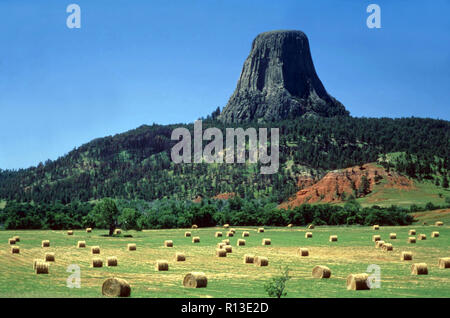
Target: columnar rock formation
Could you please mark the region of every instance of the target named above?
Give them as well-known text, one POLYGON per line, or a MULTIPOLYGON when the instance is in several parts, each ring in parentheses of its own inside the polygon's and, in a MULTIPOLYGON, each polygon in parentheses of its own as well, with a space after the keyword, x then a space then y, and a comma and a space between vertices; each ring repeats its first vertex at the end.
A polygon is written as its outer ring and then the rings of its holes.
POLYGON ((301 116, 307 114, 313 114, 326 117, 342 115, 348 115, 348 113, 340 102, 328 94, 317 75, 312 60, 308 40, 305 34, 300 31, 272 31, 259 34, 253 42, 251 51, 244 64, 242 72, 235 91, 219 118, 225 122, 240 122, 256 120, 261 121, 272 121, 301 116))

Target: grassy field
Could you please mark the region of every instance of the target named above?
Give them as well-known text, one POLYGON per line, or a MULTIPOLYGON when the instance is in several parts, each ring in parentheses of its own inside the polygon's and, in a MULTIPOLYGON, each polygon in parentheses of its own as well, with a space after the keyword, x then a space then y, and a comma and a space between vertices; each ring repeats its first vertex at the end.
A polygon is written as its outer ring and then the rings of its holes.
POLYGON ((64 231, 0 231, 0 241, 3 246, 0 250, 0 297, 101 297, 101 287, 104 280, 113 276, 126 279, 132 287, 132 297, 268 297, 263 287, 269 278, 279 273, 280 267, 289 266, 291 278, 287 284, 288 297, 450 297, 450 269, 440 269, 437 265, 439 257, 450 257, 450 229, 447 222, 443 227, 429 226, 383 227, 377 232, 368 227, 315 227, 312 240, 304 238, 306 228, 278 228, 266 227, 265 233, 257 233, 255 228, 236 227, 237 233, 230 239, 234 251, 225 258, 215 258, 215 245, 224 238, 214 238, 215 231, 220 230, 225 234, 225 230, 216 228, 204 228, 190 231, 201 238, 200 244, 193 244, 190 238, 184 238, 185 229, 168 230, 130 231, 132 238, 102 236, 107 231, 95 229, 91 234, 77 229, 71 237, 64 231), (349 273, 365 273, 369 264, 378 264, 381 268, 381 288, 367 291, 346 291, 346 278, 349 273), (104 261, 107 256, 118 256, 119 267, 91 268, 90 263, 92 257, 89 246, 98 245, 102 248, 100 256, 104 261), (208 278, 208 288, 192 289, 182 287, 182 279, 189 271, 204 271, 208 278), (56 262, 50 265, 50 275, 36 275, 32 268, 32 259, 43 257, 46 251, 56 252, 56 262), (412 251, 415 262, 428 263, 429 275, 415 276, 410 274, 411 262, 400 261, 400 251, 412 251), (81 288, 66 288, 66 279, 71 274, 65 271, 70 264, 78 264, 81 269, 81 288), (242 263, 243 256, 248 253, 269 257, 269 266, 263 267, 242 263), (311 279, 311 270, 316 265, 327 265, 332 271, 331 279, 311 279), (395 251, 385 252, 375 248, 371 239, 373 234, 380 234, 383 240, 392 242, 395 251), (427 235, 427 240, 411 244, 407 243, 408 231, 411 227, 427 235), (20 235, 20 254, 11 254, 7 239, 15 235, 20 235), (154 264, 159 258, 169 261, 169 272, 155 272, 154 264), (237 247, 236 243, 244 230, 250 231, 250 237, 246 238, 246 246, 237 247), (309 247, 310 257, 300 257, 296 252, 299 247, 309 247), (174 262, 175 252, 185 252, 186 262, 174 262), (76 249, 77 240, 85 240, 88 246, 84 249, 76 249), (40 242, 48 238, 51 243, 51 248, 40 248, 40 242), (174 248, 166 248, 162 245, 167 238, 174 241, 174 248), (126 251, 127 243, 137 243, 137 251, 126 251), (272 246, 261 246, 262 238, 271 238, 272 246), (327 242, 331 234, 339 235, 339 242, 327 242), (441 234, 439 238, 431 238, 431 232, 437 230, 441 234), (397 240, 388 240, 391 232, 397 232, 397 240))

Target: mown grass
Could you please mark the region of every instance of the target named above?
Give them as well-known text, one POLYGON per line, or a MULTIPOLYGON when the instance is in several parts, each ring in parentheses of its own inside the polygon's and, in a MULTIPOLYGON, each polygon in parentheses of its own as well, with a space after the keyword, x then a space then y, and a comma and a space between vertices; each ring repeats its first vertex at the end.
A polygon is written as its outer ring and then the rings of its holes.
POLYGON ((450 293, 450 269, 439 269, 437 263, 439 257, 450 257, 450 227, 420 226, 415 225, 406 227, 383 227, 377 232, 368 227, 318 227, 313 230, 313 239, 307 239, 303 236, 307 230, 303 227, 285 228, 266 227, 266 233, 256 233, 255 228, 236 227, 237 235, 230 239, 234 251, 225 258, 215 258, 216 244, 226 237, 216 239, 213 234, 219 230, 225 234, 226 230, 215 228, 189 229, 194 236, 201 236, 200 244, 193 244, 190 238, 184 238, 185 229, 163 230, 152 230, 140 232, 130 231, 132 238, 102 236, 107 231, 95 230, 89 234, 77 229, 71 237, 64 231, 0 231, 0 240, 2 247, 0 251, 0 297, 101 297, 101 285, 106 278, 114 276, 126 279, 132 285, 132 297, 267 297, 263 287, 269 278, 279 274, 280 267, 289 266, 292 279, 287 282, 288 297, 448 297, 450 293), (371 263, 381 266, 381 288, 368 291, 347 291, 345 281, 348 274, 365 272, 371 263), (204 271, 208 278, 208 288, 190 289, 182 287, 182 279, 189 271, 204 271), (99 245, 101 249, 100 257, 105 261, 107 256, 118 256, 119 267, 90 268, 90 262, 93 257, 89 252, 92 245, 99 245), (56 262, 50 266, 50 275, 36 275, 32 268, 32 259, 43 257, 46 251, 56 252, 56 262), (410 272, 411 262, 400 262, 400 252, 405 250, 414 252, 414 262, 426 262, 429 267, 429 276, 412 276, 410 272), (69 274, 66 270, 69 264, 78 264, 81 269, 81 289, 65 287, 69 274), (242 263, 243 255, 249 253, 269 257, 269 267, 260 267, 242 263), (380 234, 385 241, 391 241, 394 246, 394 252, 384 252, 375 248, 371 239, 373 234, 380 234), (321 280, 311 278, 312 267, 319 264, 328 266, 332 271, 332 278, 321 280), (418 232, 427 234, 428 239, 414 244, 407 244, 408 231, 412 227, 418 232), (21 236, 19 256, 11 254, 7 239, 15 235, 21 236), (154 265, 159 258, 169 261, 169 272, 155 272, 154 265), (245 238, 247 246, 237 247, 236 243, 244 230, 250 231, 250 237, 245 238), (310 257, 299 257, 296 252, 299 247, 309 247, 310 257), (175 252, 185 252, 187 262, 174 262, 175 252), (86 240, 87 249, 76 249, 77 240, 86 240), (51 248, 41 248, 40 242, 45 239, 51 240, 51 248), (162 245, 167 238, 173 240, 174 248, 166 248, 162 245), (127 243, 137 243, 137 251, 126 251, 127 243), (272 246, 261 246, 262 238, 271 238, 272 246), (331 234, 339 235, 338 243, 327 242, 331 234), (388 234, 392 232, 397 232, 397 240, 389 240, 388 234), (431 232, 437 230, 442 235, 438 238, 431 238, 431 232))

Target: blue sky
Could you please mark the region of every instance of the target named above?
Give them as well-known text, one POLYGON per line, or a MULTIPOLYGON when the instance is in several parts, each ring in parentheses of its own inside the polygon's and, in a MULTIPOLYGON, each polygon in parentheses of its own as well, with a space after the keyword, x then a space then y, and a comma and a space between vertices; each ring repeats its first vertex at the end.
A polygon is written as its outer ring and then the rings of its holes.
POLYGON ((54 159, 95 138, 127 131, 143 124, 190 122, 213 111, 218 106, 223 107, 234 90, 244 61, 249 52, 252 40, 258 33, 278 29, 296 29, 304 31, 309 39, 314 63, 318 74, 328 92, 342 102, 354 117, 429 117, 449 120, 450 80, 450 1, 374 1, 338 0, 333 1, 213 0, 154 0, 150 1, 110 0, 39 0, 1 0, 0 6, 0 169, 25 168, 50 158, 54 159), (66 6, 75 2, 81 7, 82 29, 67 29, 66 24, 66 6), (381 29, 368 29, 366 25, 366 8, 372 2, 381 6, 381 29))

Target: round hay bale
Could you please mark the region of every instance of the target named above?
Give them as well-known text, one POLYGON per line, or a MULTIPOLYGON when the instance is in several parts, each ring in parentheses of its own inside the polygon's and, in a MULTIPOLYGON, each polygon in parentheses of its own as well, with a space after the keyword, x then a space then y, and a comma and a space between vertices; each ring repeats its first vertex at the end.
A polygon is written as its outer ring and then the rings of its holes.
POLYGON ((299 248, 298 250, 298 254, 301 256, 309 256, 309 250, 306 248, 299 248))
POLYGON ((233 237, 234 236, 234 232, 229 231, 229 232, 226 233, 226 237, 233 237))
POLYGON ((264 233, 264 228, 258 228, 257 231, 257 233, 264 233))
POLYGON ((131 243, 127 244, 127 250, 130 251, 134 251, 138 248, 137 247, 135 243, 131 243))
POLYGON ((45 257, 44 258, 46 262, 55 262, 55 253, 53 252, 47 252, 49 253, 45 253, 45 257))
POLYGON ((307 228, 310 229, 314 229, 315 228, 314 224, 310 224, 310 226, 309 224, 307 228))
POLYGON ((245 231, 242 233, 242 237, 249 237, 250 235, 251 234, 247 231, 245 231))
POLYGON ((441 221, 437 221, 436 223, 435 221, 435 226, 442 226, 445 224, 441 221))
POLYGON ((410 229, 408 233, 408 235, 416 235, 416 230, 414 229, 410 229))
POLYGON ((253 254, 245 254, 243 260, 244 264, 253 264, 254 262, 254 258, 255 258, 253 254))
POLYGON ((20 237, 18 236, 13 236, 13 238, 15 241, 16 242, 20 242, 20 237))
POLYGON ((390 243, 385 243, 382 247, 383 251, 393 251, 393 245, 390 243))
POLYGON ((338 236, 336 235, 332 235, 329 237, 329 241, 332 242, 337 242, 338 240, 338 236))
POLYGON ((380 228, 380 226, 378 225, 373 225, 373 230, 379 230, 380 228))
POLYGON ((230 225, 229 224, 225 224, 224 223, 223 228, 228 229, 230 225))
POLYGON ((236 229, 232 228, 228 231, 231 232, 234 234, 236 233, 236 229))
POLYGON ((200 243, 200 237, 193 237, 192 239, 192 243, 200 243))
POLYGON ((374 242, 379 241, 381 240, 381 236, 379 235, 373 235, 372 238, 373 243, 374 242))
POLYGON ((167 240, 164 242, 164 246, 167 247, 173 247, 173 241, 171 240, 167 240))
POLYGON ((48 240, 44 240, 41 242, 41 246, 44 247, 50 247, 50 241, 48 240))
POLYGON ((312 238, 313 236, 312 232, 306 232, 305 234, 305 238, 312 238))
POLYGON ((450 257, 447 257, 443 258, 439 258, 438 263, 439 268, 443 269, 448 268, 450 268, 450 257))
POLYGON ((246 241, 243 239, 238 239, 237 242, 237 246, 245 246, 246 245, 246 241))
POLYGON ((408 239, 408 243, 412 244, 416 243, 416 238, 414 237, 409 237, 408 239))
POLYGON ((86 248, 86 242, 84 241, 78 241, 77 244, 77 248, 86 248))
POLYGON ((20 247, 18 246, 11 246, 11 253, 14 254, 20 254, 20 247))
POLYGON ((89 233, 93 232, 92 231, 92 228, 88 227, 90 228, 86 228, 86 232, 89 233))
POLYGON ((226 244, 224 245, 230 245, 230 240, 229 239, 225 239, 221 241, 224 243, 226 244))
POLYGON ((381 241, 376 241, 375 243, 375 247, 378 248, 382 248, 385 243, 385 241, 383 240, 379 240, 381 241))
POLYGON ((221 249, 225 247, 224 246, 228 245, 227 244, 222 242, 223 243, 218 243, 217 246, 217 248, 221 249))
POLYGON ((254 259, 254 264, 257 266, 268 266, 269 262, 267 257, 260 256, 256 256, 254 259))
POLYGON ((91 267, 95 268, 99 268, 103 266, 103 262, 102 259, 98 258, 93 258, 92 260, 91 267))
POLYGON ((403 251, 401 254, 400 259, 400 260, 404 261, 408 261, 413 259, 413 255, 412 252, 403 251))
POLYGON ((49 272, 49 264, 45 262, 39 261, 40 262, 36 262, 35 267, 35 273, 38 274, 48 274, 49 272))
POLYGON ((194 229, 198 229, 198 226, 195 224, 193 224, 191 228, 194 229))
POLYGON ((426 263, 416 263, 411 266, 411 274, 414 275, 427 275, 428 273, 428 268, 426 263))
POLYGON ((319 266, 315 266, 312 271, 312 277, 315 278, 330 278, 331 276, 331 271, 327 266, 317 265, 319 266))
POLYGON ((122 233, 121 229, 115 229, 113 233, 115 235, 120 235, 122 233))
POLYGON ((216 256, 219 257, 226 257, 227 255, 227 251, 224 249, 216 249, 216 256))
POLYGON ((419 240, 426 240, 426 238, 427 238, 425 234, 419 234, 418 237, 419 240))
POLYGON ((169 270, 169 266, 167 261, 165 260, 157 260, 155 266, 156 271, 167 271, 169 270))
POLYGON ((131 294, 131 287, 127 281, 123 279, 117 278, 110 278, 106 280, 105 280, 102 286, 102 293, 104 296, 111 297, 129 297, 131 294))
POLYGON ((222 232, 215 232, 215 237, 217 238, 218 237, 222 237, 223 236, 222 232))
POLYGON ((397 237, 396 233, 390 233, 389 238, 392 239, 396 239, 397 237))
POLYGON ((439 232, 435 231, 433 231, 431 235, 432 238, 436 238, 439 237, 440 233, 439 235, 439 232))
POLYGON ((74 234, 73 231, 74 230, 68 230, 67 232, 67 236, 68 235, 70 236, 74 234))
POLYGON ((271 245, 271 239, 267 238, 263 238, 262 243, 262 245, 271 245))
POLYGON ((368 282, 369 275, 367 273, 363 273, 361 274, 352 274, 348 275, 346 283, 347 287, 347 290, 369 290, 370 288, 368 282))
POLYGON ((191 237, 191 232, 185 232, 185 235, 183 236, 187 237, 191 237))
POLYGON ((9 238, 8 240, 8 244, 12 245, 16 244, 16 240, 13 238, 9 238))
POLYGON ((42 259, 34 259, 33 262, 33 270, 36 270, 36 264, 40 262, 42 263, 46 262, 42 259))
POLYGON ((287 226, 288 228, 292 228, 293 226, 293 224, 288 224, 287 226))
POLYGON ((175 255, 175 260, 178 262, 187 260, 186 259, 185 254, 180 252, 177 252, 175 255))
POLYGON ((232 253, 232 246, 230 245, 225 245, 224 248, 227 254, 228 253, 232 253))
POLYGON ((94 254, 100 254, 100 247, 98 246, 92 246, 91 249, 91 253, 94 254))
POLYGON ((183 285, 184 287, 193 288, 203 288, 207 287, 207 279, 206 275, 202 272, 192 272, 187 274, 186 274, 183 280, 183 285))
POLYGON ((116 256, 110 256, 112 257, 107 257, 106 263, 107 267, 113 267, 118 266, 118 260, 116 256))

